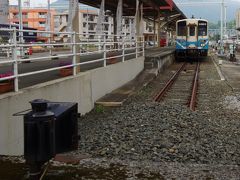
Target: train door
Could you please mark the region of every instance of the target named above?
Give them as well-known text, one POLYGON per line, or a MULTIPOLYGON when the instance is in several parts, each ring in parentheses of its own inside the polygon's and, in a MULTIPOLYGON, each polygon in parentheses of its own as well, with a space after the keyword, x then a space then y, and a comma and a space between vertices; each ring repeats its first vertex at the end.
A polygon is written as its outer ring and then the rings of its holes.
POLYGON ((187 43, 187 48, 190 49, 196 49, 197 47, 197 26, 194 24, 189 24, 188 27, 187 43))

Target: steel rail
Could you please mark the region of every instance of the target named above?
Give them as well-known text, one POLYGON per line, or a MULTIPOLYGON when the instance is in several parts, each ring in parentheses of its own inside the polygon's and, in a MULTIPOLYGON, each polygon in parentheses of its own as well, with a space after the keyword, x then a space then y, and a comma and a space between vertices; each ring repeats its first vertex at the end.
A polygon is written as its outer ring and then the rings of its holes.
POLYGON ((195 70, 195 75, 193 80, 192 91, 190 100, 189 105, 190 110, 195 111, 196 107, 197 99, 197 92, 198 88, 199 74, 200 67, 200 63, 199 60, 195 70))
POLYGON ((185 63, 187 62, 183 63, 181 67, 179 68, 177 72, 173 74, 173 75, 169 80, 161 91, 155 96, 154 101, 159 102, 160 102, 163 97, 170 88, 172 86, 179 75, 180 73, 186 65, 188 63, 185 63))

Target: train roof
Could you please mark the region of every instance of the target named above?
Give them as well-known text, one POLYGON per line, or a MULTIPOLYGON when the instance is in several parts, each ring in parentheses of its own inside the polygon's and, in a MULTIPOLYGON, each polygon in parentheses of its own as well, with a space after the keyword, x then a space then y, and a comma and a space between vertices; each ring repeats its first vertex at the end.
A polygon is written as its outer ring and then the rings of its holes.
POLYGON ((192 20, 190 21, 194 20, 199 21, 204 21, 208 22, 208 20, 204 19, 196 19, 188 18, 190 19, 185 19, 179 20, 176 22, 186 21, 190 20, 188 21, 192 20))

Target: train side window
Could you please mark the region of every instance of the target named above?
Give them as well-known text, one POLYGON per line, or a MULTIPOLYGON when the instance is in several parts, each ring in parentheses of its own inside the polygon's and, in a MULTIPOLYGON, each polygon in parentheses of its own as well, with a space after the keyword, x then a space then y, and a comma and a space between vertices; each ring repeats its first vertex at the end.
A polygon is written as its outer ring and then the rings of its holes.
POLYGON ((195 36, 195 26, 190 26, 189 29, 189 35, 191 36, 195 36))
POLYGON ((182 22, 178 22, 177 27, 178 31, 177 35, 180 36, 186 36, 186 21, 180 21, 182 22))

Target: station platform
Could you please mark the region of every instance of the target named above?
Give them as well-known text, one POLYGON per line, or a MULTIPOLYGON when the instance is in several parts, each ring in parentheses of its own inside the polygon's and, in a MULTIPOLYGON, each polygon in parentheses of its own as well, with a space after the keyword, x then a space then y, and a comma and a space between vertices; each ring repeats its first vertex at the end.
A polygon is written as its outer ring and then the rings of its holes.
POLYGON ((123 104, 129 97, 152 81, 163 68, 163 67, 167 67, 173 61, 174 47, 163 47, 159 48, 152 48, 146 49, 145 54, 145 69, 134 79, 128 83, 121 87, 115 90, 101 98, 94 104, 98 105, 101 105, 107 107, 113 107, 122 106, 123 104))
POLYGON ((156 47, 146 49, 145 52, 145 57, 148 58, 153 58, 159 56, 157 55, 163 56, 167 54, 172 53, 175 51, 175 47, 173 46, 169 46, 167 47, 158 47, 154 48, 156 47))
POLYGON ((221 80, 226 80, 233 90, 237 92, 240 92, 240 72, 240 53, 236 55, 237 60, 235 61, 237 62, 232 62, 227 59, 227 58, 225 59, 221 58, 216 55, 213 56, 215 62, 221 71, 222 75, 225 78, 221 80), (221 61, 221 63, 218 62, 221 61))

